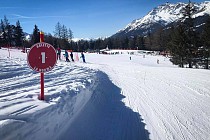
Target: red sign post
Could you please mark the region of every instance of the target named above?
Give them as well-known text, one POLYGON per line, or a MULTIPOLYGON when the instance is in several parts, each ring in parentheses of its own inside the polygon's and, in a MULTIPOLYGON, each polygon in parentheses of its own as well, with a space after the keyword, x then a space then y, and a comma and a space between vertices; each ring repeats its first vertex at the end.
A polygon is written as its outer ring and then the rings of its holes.
POLYGON ((40 76, 41 90, 40 99, 43 100, 44 100, 44 72, 47 72, 51 70, 55 65, 57 61, 56 51, 53 46, 47 43, 43 42, 44 40, 44 35, 41 31, 40 33, 40 43, 37 43, 32 46, 28 53, 28 63, 29 67, 35 71, 40 72, 40 76))

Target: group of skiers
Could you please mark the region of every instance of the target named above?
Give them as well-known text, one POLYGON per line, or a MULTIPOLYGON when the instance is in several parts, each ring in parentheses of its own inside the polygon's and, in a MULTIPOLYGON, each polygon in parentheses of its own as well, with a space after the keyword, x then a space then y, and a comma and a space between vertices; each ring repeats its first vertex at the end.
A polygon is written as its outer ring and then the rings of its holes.
MULTIPOLYGON (((67 50, 65 50, 65 54, 64 55, 66 59, 66 62, 70 62, 69 58, 69 54, 68 54, 67 50)), ((74 62, 73 55, 72 51, 70 54, 70 55, 72 62, 74 62)))
MULTIPOLYGON (((61 49, 58 47, 56 51, 57 51, 57 60, 61 60, 61 49)), ((66 60, 66 62, 70 62, 69 57, 68 51, 66 49, 64 54, 63 54, 66 60)), ((85 53, 81 52, 81 57, 79 58, 82 58, 83 62, 86 63, 84 54, 85 53)), ((70 52, 71 61, 74 62, 74 59, 73 54, 74 53, 70 52)))

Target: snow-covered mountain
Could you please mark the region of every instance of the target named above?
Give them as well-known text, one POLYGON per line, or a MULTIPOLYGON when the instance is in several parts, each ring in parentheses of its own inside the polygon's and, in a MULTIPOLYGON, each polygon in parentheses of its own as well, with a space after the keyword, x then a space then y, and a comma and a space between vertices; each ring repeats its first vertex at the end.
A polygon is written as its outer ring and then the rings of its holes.
MULTIPOLYGON (((143 35, 147 35, 149 31, 151 33, 158 29, 158 28, 167 26, 168 25, 171 23, 178 21, 179 19, 183 17, 182 12, 183 8, 188 4, 186 3, 182 3, 180 2, 175 4, 167 3, 166 3, 157 7, 150 11, 147 15, 142 18, 134 20, 123 29, 119 31, 114 35, 112 36, 117 37, 124 36, 143 35)), ((197 12, 194 16, 197 20, 198 17, 200 22, 202 16, 210 15, 210 1, 204 1, 206 2, 198 3, 193 3, 193 7, 194 5, 197 12)), ((200 24, 202 24, 203 23, 197 22, 195 23, 200 24)), ((200 26, 198 25, 197 25, 195 26, 200 26)))
POLYGON ((24 39, 26 40, 30 40, 32 36, 31 34, 24 32, 24 39))

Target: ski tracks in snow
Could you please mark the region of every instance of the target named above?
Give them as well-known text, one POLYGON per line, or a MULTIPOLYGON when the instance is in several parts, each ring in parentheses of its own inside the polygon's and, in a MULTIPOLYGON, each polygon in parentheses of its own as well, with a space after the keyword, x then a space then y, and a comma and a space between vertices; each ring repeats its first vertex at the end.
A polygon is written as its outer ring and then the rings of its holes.
POLYGON ((89 91, 94 86, 96 71, 92 70, 88 68, 82 68, 72 64, 64 62, 58 62, 57 65, 51 72, 45 73, 45 101, 37 100, 40 92, 40 77, 39 73, 33 72, 27 65, 26 60, 22 60, 20 65, 15 58, 5 59, 1 58, 0 65, 1 66, 0 71, 0 87, 1 85, 0 94, 0 138, 6 139, 45 139, 52 138, 56 139, 60 131, 64 131, 60 127, 65 128, 66 124, 73 119, 76 115, 83 107, 90 98, 92 93, 89 91))
POLYGON ((82 110, 81 112, 75 120, 69 127, 65 133, 64 133, 60 139, 67 140, 71 139, 80 140, 96 140, 100 139, 101 140, 129 140, 140 139, 149 140, 149 134, 147 130, 145 130, 145 125, 141 118, 140 114, 132 111, 130 108, 126 107, 122 100, 126 97, 121 94, 121 89, 112 83, 105 73, 100 72, 97 74, 98 82, 96 87, 93 91, 92 97, 91 98, 82 110))
POLYGON ((40 91, 39 86, 39 74, 31 71, 27 66, 26 62, 19 59, 4 59, 0 58, 0 86, 4 88, 0 88, 0 119, 1 129, 0 138, 11 139, 61 139, 75 139, 79 140, 88 139, 97 139, 104 140, 111 139, 128 140, 133 139, 170 140, 207 140, 210 136, 210 90, 209 71, 201 70, 172 68, 153 64, 142 64, 150 61, 149 60, 132 57, 132 61, 126 61, 128 56, 99 56, 107 59, 95 59, 97 55, 87 55, 87 61, 93 56, 92 63, 72 63, 59 62, 52 72, 46 73, 45 78, 45 93, 46 101, 44 102, 37 99, 40 91))
POLYGON ((210 136, 210 121, 209 117, 210 115, 210 111, 206 108, 210 108, 210 86, 209 88, 210 83, 209 79, 204 77, 209 77, 208 71, 188 69, 183 70, 178 68, 156 67, 147 67, 140 65, 131 65, 131 70, 129 66, 124 67, 117 64, 113 65, 105 64, 100 69, 107 73, 110 78, 118 87, 122 88, 121 94, 125 96, 122 100, 125 104, 135 112, 137 112, 142 115, 143 122, 146 124, 145 128, 149 131, 150 135, 150 139, 155 140, 160 140, 164 139, 171 140, 175 139, 179 140, 207 140, 210 136), (201 71, 200 75, 195 75, 199 72, 196 71, 201 71))

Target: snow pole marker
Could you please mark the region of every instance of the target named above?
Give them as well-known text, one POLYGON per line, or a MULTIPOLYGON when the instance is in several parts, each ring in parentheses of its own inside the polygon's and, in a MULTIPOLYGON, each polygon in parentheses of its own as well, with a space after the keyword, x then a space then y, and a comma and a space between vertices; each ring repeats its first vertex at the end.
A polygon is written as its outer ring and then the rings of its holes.
MULTIPOLYGON (((44 100, 44 72, 40 72, 40 81, 41 91, 40 96, 40 100, 44 100)), ((44 34, 41 30, 40 35, 40 42, 44 42, 44 34)), ((42 62, 43 64, 43 59, 44 59, 42 54, 42 62)), ((43 55, 43 52, 42 53, 43 55)), ((45 62, 44 61, 44 63, 45 63, 45 62)))
POLYGON ((29 51, 28 50, 27 59, 28 57, 27 61, 30 68, 35 71, 40 73, 40 84, 41 92, 39 98, 40 100, 44 100, 44 72, 47 72, 53 69, 57 61, 57 54, 55 49, 51 44, 47 43, 44 42, 44 33, 42 32, 40 32, 40 42, 33 45, 29 51))
POLYGON ((76 56, 75 60, 78 61, 79 61, 79 57, 77 52, 76 55, 74 56, 76 56))
POLYGON ((8 58, 10 58, 10 45, 6 46, 8 47, 8 51, 9 55, 8 58))

